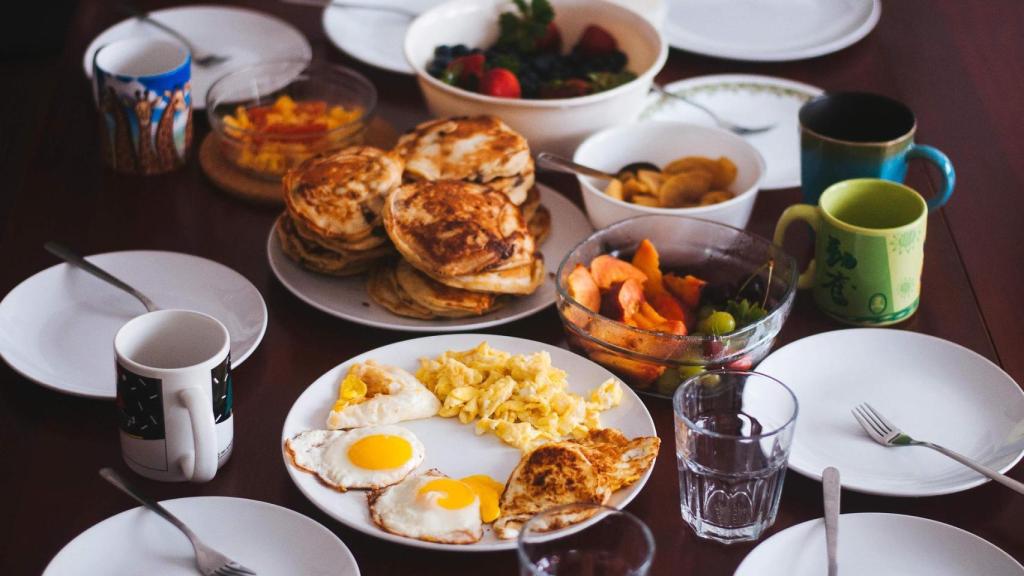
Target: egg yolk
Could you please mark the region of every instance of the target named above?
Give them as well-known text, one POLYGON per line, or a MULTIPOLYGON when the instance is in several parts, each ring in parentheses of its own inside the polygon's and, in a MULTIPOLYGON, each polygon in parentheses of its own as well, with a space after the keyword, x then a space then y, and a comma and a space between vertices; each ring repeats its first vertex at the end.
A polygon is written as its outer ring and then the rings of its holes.
POLYGON ((467 484, 461 481, 449 478, 438 478, 428 482, 421 487, 419 491, 419 495, 426 495, 432 492, 437 492, 443 494, 436 501, 441 507, 452 510, 464 508, 472 504, 476 497, 475 491, 467 484))
POLYGON ((412 445, 403 437, 392 435, 371 435, 360 439, 352 444, 348 451, 348 459, 361 468, 372 470, 380 470, 396 468, 410 460, 413 454, 412 445))
POLYGON ((461 479, 461 482, 471 487, 480 499, 480 508, 481 520, 486 523, 493 522, 500 514, 499 499, 505 485, 486 475, 481 474, 466 477, 461 479))
POLYGON ((358 376, 350 371, 340 384, 338 398, 333 407, 333 411, 339 411, 351 404, 356 404, 365 399, 367 392, 367 384, 358 376))

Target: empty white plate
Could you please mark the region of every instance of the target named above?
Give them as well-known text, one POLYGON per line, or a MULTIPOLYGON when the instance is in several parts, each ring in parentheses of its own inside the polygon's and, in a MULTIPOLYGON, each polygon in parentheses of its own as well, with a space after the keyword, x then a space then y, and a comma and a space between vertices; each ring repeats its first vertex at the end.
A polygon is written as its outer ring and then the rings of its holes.
POLYGON ((784 61, 810 58, 831 53, 851 45, 866 36, 877 24, 881 10, 880 0, 669 0, 669 13, 664 28, 665 39, 672 47, 709 56, 751 61, 784 61))
POLYGON ((932 496, 962 491, 985 483, 989 479, 926 447, 885 447, 872 441, 849 412, 856 405, 866 401, 913 438, 935 442, 1005 473, 1024 456, 1024 390, 994 363, 970 350, 939 338, 896 329, 850 329, 822 333, 793 342, 770 354, 755 370, 777 378, 791 388, 799 401, 799 416, 788 467, 818 481, 825 466, 840 468, 844 488, 872 494, 895 496, 932 496))
MULTIPOLYGON (((877 576, 888 575, 913 576, 1022 576, 1024 568, 1005 552, 988 542, 968 532, 940 522, 912 516, 877 513, 840 514, 838 548, 838 564, 841 576, 877 576)), ((819 518, 793 526, 774 535, 757 546, 741 563, 733 576, 820 576, 827 573, 824 521, 819 518)))
MULTIPOLYGON (((360 572, 354 557, 342 541, 319 523, 294 511, 266 502, 231 497, 191 497, 164 501, 160 503, 185 523, 207 544, 260 575, 358 576, 360 572)), ((47 566, 43 576, 135 576, 140 575, 193 576, 197 574, 193 550, 185 536, 168 522, 149 510, 138 507, 113 516, 86 530, 62 549, 47 566)))
POLYGON ((552 222, 549 236, 540 247, 549 275, 532 295, 513 298, 502 308, 479 317, 424 320, 399 316, 388 311, 371 300, 365 289, 366 276, 334 277, 307 270, 286 256, 282 251, 275 231, 271 228, 267 249, 271 269, 284 286, 301 300, 328 314, 360 324, 394 330, 414 332, 452 332, 479 329, 511 322, 542 310, 555 302, 556 288, 554 282, 554 273, 565 255, 593 231, 585 214, 573 203, 557 192, 538 183, 542 204, 551 212, 552 222))
MULTIPOLYGON (((730 74, 695 77, 669 84, 664 87, 671 93, 684 96, 708 107, 721 117, 735 123, 754 127, 774 124, 772 130, 743 137, 760 152, 767 168, 761 189, 777 189, 799 187, 801 178, 800 169, 800 142, 798 112, 804 103, 823 92, 820 88, 794 81, 766 76, 730 74)), ((709 126, 716 125, 709 115, 686 102, 652 93, 642 115, 643 119, 680 121, 709 126)))
MULTIPOLYGON (((0 355, 16 372, 47 387, 70 394, 112 400, 116 395, 113 337, 123 324, 147 310, 134 297, 79 269, 61 263, 33 275, 9 292, 0 303, 0 355)), ((238 366, 256 349, 264 334, 267 323, 267 310, 259 291, 245 278, 233 270, 216 262, 188 254, 156 251, 127 251, 94 255, 86 258, 145 294, 162 309, 181 308, 203 312, 220 320, 228 329, 231 339, 232 366, 238 366)))
MULTIPOLYGON (((228 60, 214 66, 192 66, 192 95, 194 109, 205 109, 207 91, 214 81, 229 72, 267 61, 294 59, 308 61, 312 58, 312 50, 305 36, 290 24, 273 16, 252 10, 225 6, 199 5, 158 10, 149 13, 150 17, 176 30, 201 52, 226 55, 228 60)), ((92 78, 92 56, 98 48, 115 40, 143 36, 153 36, 174 39, 174 37, 150 24, 134 18, 129 18, 107 29, 94 39, 85 52, 83 62, 86 76, 92 78)))

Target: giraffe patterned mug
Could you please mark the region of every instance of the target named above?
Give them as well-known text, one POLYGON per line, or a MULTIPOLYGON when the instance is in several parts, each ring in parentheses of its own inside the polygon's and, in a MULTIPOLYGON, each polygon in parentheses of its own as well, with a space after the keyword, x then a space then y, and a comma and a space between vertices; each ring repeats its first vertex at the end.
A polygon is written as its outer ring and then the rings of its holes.
POLYGON ((787 208, 779 218, 773 242, 781 246, 788 226, 798 219, 806 222, 816 231, 815 257, 798 281, 798 288, 812 288, 816 305, 828 315, 842 322, 865 326, 883 326, 897 323, 910 317, 918 308, 928 210, 927 203, 920 194, 905 185, 882 179, 864 178, 843 181, 832 185, 821 194, 818 205, 798 204, 787 208))
POLYGON ((183 166, 191 145, 192 134, 191 57, 186 47, 169 40, 150 38, 129 38, 104 45, 97 50, 93 59, 93 89, 100 113, 101 148, 105 162, 118 171, 137 174, 161 174, 183 166))

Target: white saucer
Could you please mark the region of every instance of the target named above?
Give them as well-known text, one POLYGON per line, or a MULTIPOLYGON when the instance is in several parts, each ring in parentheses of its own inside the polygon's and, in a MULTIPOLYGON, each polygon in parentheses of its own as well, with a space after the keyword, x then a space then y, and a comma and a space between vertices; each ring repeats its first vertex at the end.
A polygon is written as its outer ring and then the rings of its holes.
MULTIPOLYGON (((206 107, 206 92, 214 81, 229 72, 267 61, 292 59, 308 61, 312 58, 312 50, 305 36, 292 25, 271 15, 243 8, 209 5, 197 5, 158 10, 148 13, 152 18, 173 28, 187 38, 199 50, 229 56, 229 60, 215 66, 202 67, 192 64, 192 96, 194 109, 201 110, 206 107)), ((91 78, 93 53, 102 45, 125 38, 144 36, 175 38, 152 25, 131 17, 107 29, 94 39, 84 54, 83 65, 87 77, 91 78)))
POLYGON ((586 216, 577 206, 556 191, 538 183, 542 204, 548 208, 552 216, 551 232, 540 248, 549 274, 542 285, 532 295, 515 298, 498 310, 480 317, 423 320, 395 315, 372 301, 365 290, 366 275, 344 278, 328 276, 307 270, 288 258, 282 251, 275 231, 271 229, 268 240, 267 249, 270 266, 275 275, 285 287, 301 300, 328 314, 360 324, 387 329, 412 332, 455 332, 479 329, 505 324, 533 314, 553 304, 556 298, 554 273, 564 256, 591 233, 592 229, 586 216))
POLYGON ((848 329, 817 334, 794 342, 770 354, 755 370, 775 377, 790 387, 798 398, 800 412, 789 462, 790 469, 818 481, 827 465, 840 468, 844 488, 866 493, 893 496, 929 496, 959 492, 988 482, 987 478, 925 447, 884 447, 871 440, 849 412, 856 404, 867 402, 914 438, 935 442, 1005 473, 1024 457, 1024 391, 1006 373, 985 358, 965 348, 939 338, 896 329, 848 329))
MULTIPOLYGON (((877 513, 840 514, 837 560, 841 576, 879 576, 888 575, 911 576, 1024 576, 1024 568, 1008 554, 986 540, 958 528, 932 520, 911 516, 877 513)), ((821 576, 827 572, 824 521, 815 519, 791 527, 772 536, 754 548, 737 569, 733 576, 821 576)))
POLYGON ((880 17, 881 7, 880 0, 669 0, 669 13, 664 28, 665 39, 674 48, 714 57, 751 61, 786 61, 810 58, 836 52, 861 40, 875 27, 880 17))
MULTIPOLYGON (((671 83, 665 86, 670 92, 682 95, 708 107, 722 117, 738 124, 754 126, 775 124, 773 130, 743 137, 764 156, 767 171, 761 189, 795 188, 800 186, 800 145, 798 111, 805 102, 823 92, 820 88, 794 81, 766 76, 729 74, 696 77, 671 83)), ((712 119, 703 111, 685 102, 652 93, 641 119, 681 121, 708 126, 715 126, 712 119)))
MULTIPOLYGON (((313 475, 294 468, 283 448, 283 442, 301 431, 324 428, 328 413, 337 398, 338 385, 352 364, 372 359, 382 364, 396 366, 415 374, 421 357, 435 357, 449 350, 468 350, 485 341, 495 349, 515 354, 529 354, 544 350, 550 354, 553 366, 566 371, 570 391, 585 397, 593 389, 614 375, 600 365, 562 348, 529 340, 489 334, 449 334, 407 340, 376 349, 347 360, 319 377, 297 399, 288 414, 282 432, 282 458, 292 481, 313 504, 345 525, 380 539, 416 547, 461 552, 481 552, 516 549, 516 540, 499 540, 486 525, 482 541, 466 545, 432 543, 392 534, 381 529, 370 518, 365 491, 355 490, 342 493, 326 486, 313 475)), ((398 425, 413 432, 425 446, 425 458, 417 469, 420 474, 434 467, 452 477, 459 478, 476 474, 485 474, 504 483, 521 458, 520 450, 504 443, 492 434, 476 435, 474 424, 461 424, 457 418, 435 417, 404 422, 398 425)), ((658 435, 645 405, 628 386, 621 384, 624 396, 618 406, 601 413, 602 426, 618 428, 629 438, 658 435)), ((617 508, 625 507, 643 488, 653 469, 653 464, 635 483, 612 494, 608 505, 617 508)))
MULTIPOLYGON (((164 501, 160 503, 187 524, 207 544, 260 575, 360 576, 358 565, 345 544, 326 528, 308 517, 277 505, 254 500, 224 497, 191 497, 164 501)), ((42 576, 136 576, 140 575, 193 576, 197 574, 193 551, 186 537, 169 523, 151 511, 138 507, 113 516, 91 527, 66 545, 47 566, 42 576)))
MULTIPOLYGON (((61 263, 33 275, 9 292, 0 303, 0 355, 18 373, 47 387, 70 394, 112 400, 116 395, 113 338, 124 323, 146 311, 142 304, 126 293, 81 270, 61 263)), ((188 254, 154 251, 125 251, 88 256, 88 260, 123 280, 151 298, 161 309, 184 308, 207 313, 224 323, 230 333, 232 365, 237 366, 250 356, 262 339, 267 323, 267 310, 260 293, 246 278, 222 264, 188 254)))

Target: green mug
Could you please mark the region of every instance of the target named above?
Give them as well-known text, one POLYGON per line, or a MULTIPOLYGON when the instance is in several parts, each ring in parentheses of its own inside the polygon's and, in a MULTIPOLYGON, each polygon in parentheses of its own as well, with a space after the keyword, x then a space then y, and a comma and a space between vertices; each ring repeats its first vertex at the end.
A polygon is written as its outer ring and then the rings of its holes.
POLYGON ((894 324, 910 317, 918 308, 928 209, 927 203, 920 194, 905 185, 881 179, 866 178, 843 181, 830 186, 822 193, 818 205, 797 204, 785 209, 777 224, 773 241, 781 247, 787 228, 796 220, 806 221, 815 231, 815 257, 798 281, 798 288, 813 288, 814 299, 821 310, 839 321, 862 326, 882 326, 894 324))

